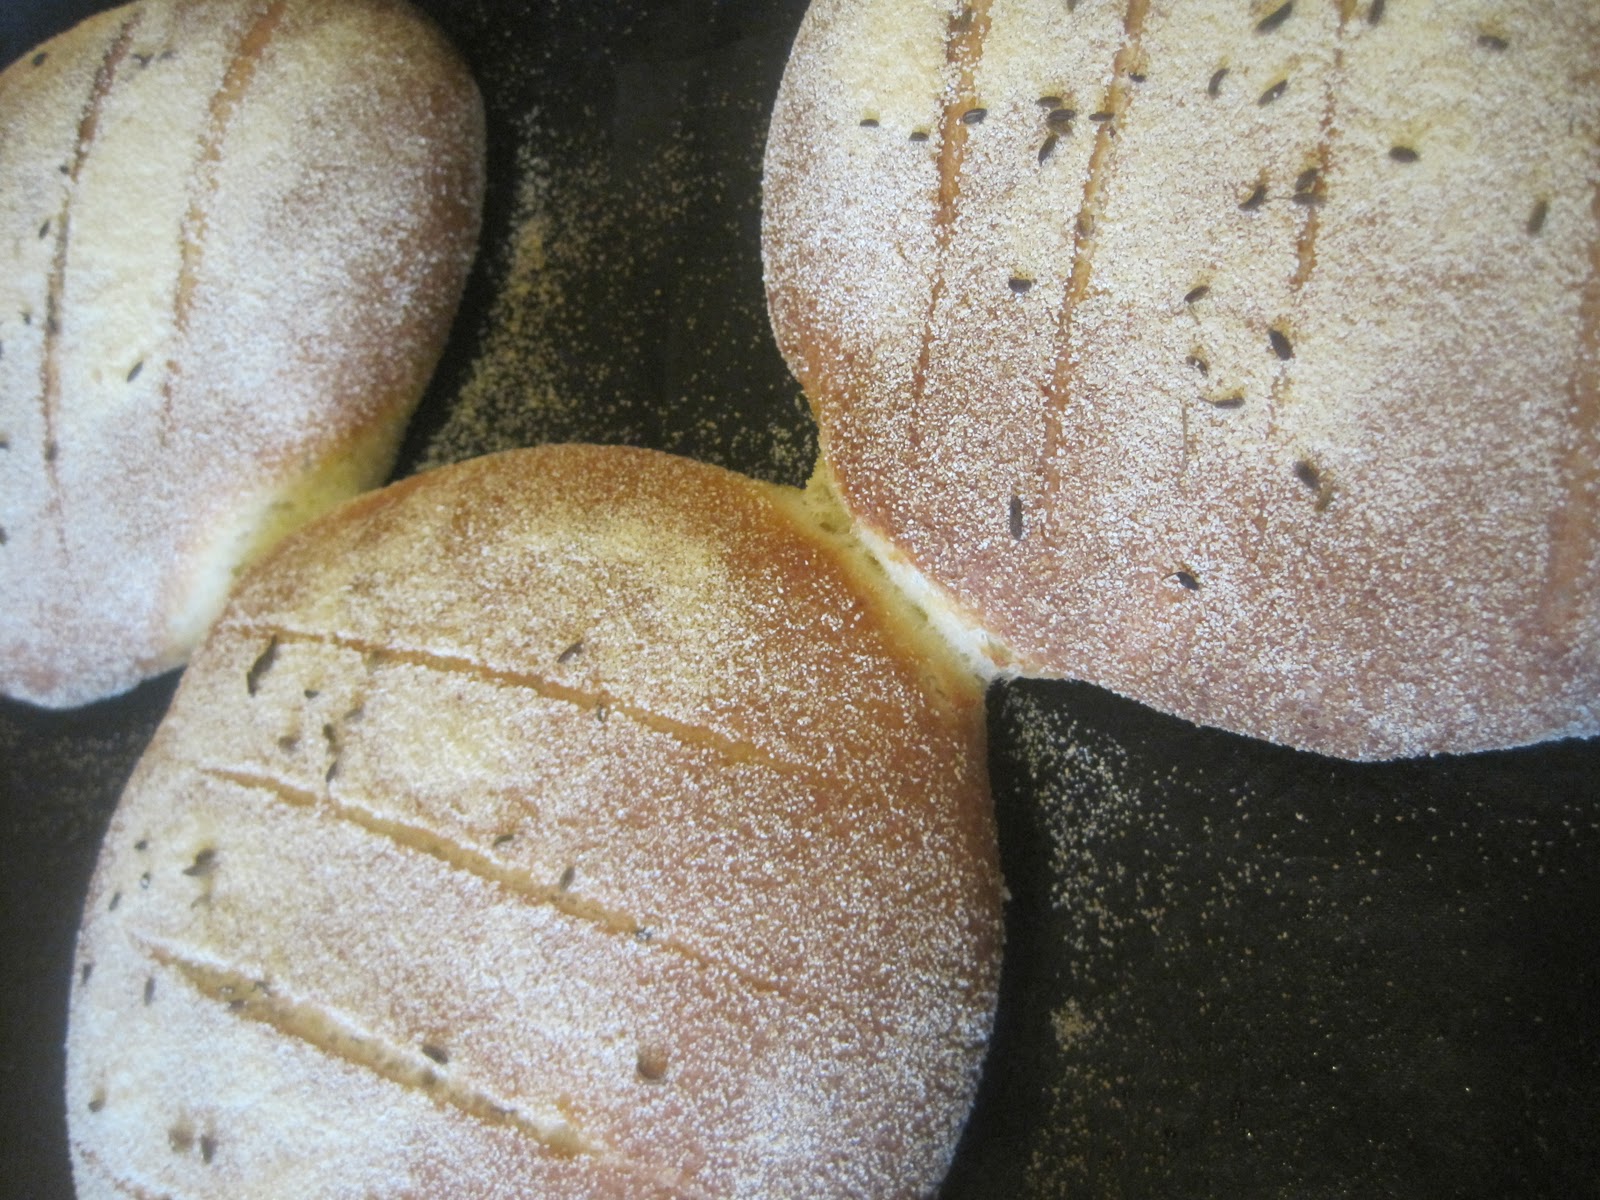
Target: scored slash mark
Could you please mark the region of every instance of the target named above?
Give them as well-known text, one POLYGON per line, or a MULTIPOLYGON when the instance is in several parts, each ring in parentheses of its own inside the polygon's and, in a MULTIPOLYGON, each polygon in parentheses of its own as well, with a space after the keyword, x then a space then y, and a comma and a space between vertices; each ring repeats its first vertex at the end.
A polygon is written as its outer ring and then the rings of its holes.
POLYGON ((961 178, 968 134, 988 113, 974 104, 977 70, 989 29, 988 0, 974 0, 949 21, 946 32, 945 61, 955 73, 944 100, 937 157, 938 175, 938 199, 934 217, 934 271, 922 321, 922 332, 918 356, 913 366, 909 390, 914 413, 925 401, 932 364, 935 320, 946 288, 946 261, 954 238, 961 195, 961 178))
POLYGON ((1095 136, 1076 220, 1068 279, 1055 335, 1054 360, 1045 394, 1048 398, 1042 453, 1046 512, 1062 485, 1057 452, 1065 439, 1065 411, 1073 392, 1077 308, 1088 291, 1093 265, 1095 226, 1116 161, 1118 115, 1126 113, 1134 74, 1142 74, 1142 38, 1150 7, 1149 0, 1128 0, 1123 16, 1123 41, 1113 58, 1109 75, 1111 82, 1101 106, 1095 112, 1095 136))
POLYGON ((190 203, 183 219, 181 257, 173 299, 172 349, 162 381, 162 428, 171 428, 174 380, 182 375, 178 356, 191 322, 210 218, 209 206, 220 185, 218 179, 226 135, 286 10, 288 0, 274 0, 257 18, 238 45, 218 89, 211 97, 207 122, 190 186, 190 203))
POLYGON ((515 1106, 483 1091, 440 1079, 433 1067, 436 1061, 425 1049, 418 1054, 391 1044, 377 1035, 348 1027, 336 1014, 311 1001, 291 999, 265 988, 244 972, 214 964, 171 943, 140 937, 141 949, 155 963, 171 970, 201 996, 223 1004, 240 1019, 267 1025, 285 1037, 305 1043, 323 1054, 369 1071, 390 1082, 419 1091, 483 1123, 515 1129, 550 1150, 566 1156, 595 1156, 638 1171, 643 1169, 580 1134, 565 1122, 543 1122, 518 1111, 515 1106))
POLYGON ((378 643, 347 635, 241 623, 233 627, 278 640, 279 644, 304 642, 331 647, 431 671, 473 678, 490 685, 524 689, 549 700, 569 704, 583 711, 593 712, 603 721, 611 711, 619 712, 643 727, 673 739, 686 746, 708 750, 731 764, 755 764, 805 780, 820 788, 829 785, 812 766, 773 755, 756 744, 724 735, 710 728, 675 719, 626 702, 608 694, 569 686, 527 671, 502 668, 467 657, 378 643))
MULTIPOLYGON (((64 553, 66 549, 60 478, 56 463, 58 443, 57 434, 61 401, 60 313, 64 291, 70 239, 73 193, 98 134, 102 112, 144 13, 138 9, 121 27, 107 49, 93 79, 89 95, 79 119, 72 161, 66 165, 67 191, 53 225, 47 220, 40 231, 41 238, 54 229, 54 244, 45 302, 45 341, 41 358, 40 401, 42 407, 44 460, 51 491, 50 507, 56 518, 56 534, 64 553)), ((43 52, 33 60, 36 66, 46 60, 43 52)))
POLYGON ((818 1005, 824 1000, 780 980, 765 977, 675 937, 661 937, 636 918, 570 891, 575 877, 564 874, 556 886, 536 879, 527 870, 505 862, 470 845, 449 839, 430 827, 385 816, 365 806, 343 801, 327 790, 312 792, 268 775, 215 767, 203 771, 210 778, 251 792, 262 793, 294 809, 314 810, 395 845, 427 856, 451 868, 498 887, 528 903, 547 906, 606 933, 645 942, 701 967, 731 974, 756 993, 773 994, 798 1003, 818 1005))

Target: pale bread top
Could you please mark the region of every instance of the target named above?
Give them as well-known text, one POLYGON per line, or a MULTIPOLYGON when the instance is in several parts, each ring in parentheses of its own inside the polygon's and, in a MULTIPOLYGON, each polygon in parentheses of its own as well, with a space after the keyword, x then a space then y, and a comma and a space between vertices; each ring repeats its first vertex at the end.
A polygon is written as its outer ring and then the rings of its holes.
POLYGON ((45 705, 74 705, 119 691, 181 662, 219 608, 236 569, 285 531, 387 474, 401 432, 437 361, 475 249, 484 173, 482 104, 465 67, 431 24, 398 0, 145 0, 96 16, 21 59, 0 77, 0 691, 45 705))
POLYGON ((185 675, 173 706, 115 813, 86 906, 71 1013, 66 1101, 79 1195, 228 1196, 917 1196, 944 1174, 973 1095, 996 1001, 1001 893, 986 778, 982 688, 844 533, 844 518, 818 499, 654 452, 557 446, 472 460, 364 496, 290 538, 247 577, 185 675))
POLYGON ((773 118, 767 161, 764 237, 771 311, 780 344, 811 399, 841 497, 881 547, 996 643, 1001 668, 1087 679, 1193 720, 1331 754, 1365 759, 1500 747, 1600 730, 1600 567, 1597 563, 1600 341, 1600 9, 1589 0, 1453 0, 1449 3, 979 0, 966 6, 911 0, 816 0, 801 29, 773 118))

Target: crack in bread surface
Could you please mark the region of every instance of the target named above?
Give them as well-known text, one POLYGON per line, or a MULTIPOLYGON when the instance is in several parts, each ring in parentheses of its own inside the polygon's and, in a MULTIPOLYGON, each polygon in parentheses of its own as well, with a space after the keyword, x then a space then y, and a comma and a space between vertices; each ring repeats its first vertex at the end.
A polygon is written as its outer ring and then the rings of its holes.
POLYGON ((218 189, 224 142, 233 119, 256 76, 256 72, 282 20, 288 0, 275 0, 259 13, 239 43, 216 92, 212 96, 190 187, 190 201, 181 226, 181 254, 173 301, 173 350, 167 361, 161 388, 161 419, 163 440, 170 436, 173 421, 174 381, 181 374, 180 354, 189 329, 208 228, 210 206, 218 189))
POLYGON ((467 656, 398 645, 330 631, 297 629, 282 625, 235 623, 229 627, 286 643, 315 644, 370 656, 379 661, 404 664, 439 673, 469 677, 490 685, 530 691, 542 698, 571 705, 581 711, 623 715, 643 727, 690 748, 708 750, 729 764, 762 766, 821 789, 830 782, 813 767, 777 756, 753 743, 728 736, 710 728, 660 714, 606 691, 573 687, 523 669, 499 667, 467 656))
MULTIPOLYGON (((1302 203, 1304 214, 1295 249, 1296 267, 1289 281, 1291 313, 1298 306, 1302 293, 1316 270, 1318 262, 1317 243, 1321 226, 1322 188, 1326 186, 1332 170, 1334 143, 1338 136, 1337 118, 1342 89, 1345 83, 1345 48, 1346 28, 1355 8, 1352 0, 1337 0, 1336 42, 1329 71, 1321 81, 1324 101, 1317 144, 1314 151, 1316 178, 1309 198, 1296 195, 1292 202, 1302 203)), ((1283 406, 1291 397, 1291 367, 1287 361, 1277 367, 1268 395, 1268 440, 1275 439, 1278 433, 1278 417, 1283 406)), ((1328 507, 1323 498, 1318 499, 1318 512, 1328 507)))
POLYGON ((43 436, 42 456, 49 487, 48 509, 55 518, 55 532, 63 553, 67 553, 62 489, 57 461, 60 452, 59 427, 62 396, 60 351, 63 297, 65 290, 75 192, 85 164, 98 135, 101 116, 144 13, 143 9, 136 9, 119 28, 97 68, 88 97, 80 117, 71 162, 67 165, 66 192, 54 222, 55 238, 47 287, 43 349, 40 363, 43 436))
POLYGON ((1110 67, 1111 78, 1100 110, 1112 114, 1110 120, 1098 122, 1074 230, 1069 271, 1055 339, 1055 359, 1044 394, 1046 405, 1045 435, 1042 450, 1044 470, 1045 519, 1052 522, 1055 505, 1049 501, 1058 493, 1061 482, 1056 462, 1064 438, 1063 411, 1071 405, 1076 310, 1087 293, 1092 272, 1095 225, 1103 205, 1103 195, 1115 170, 1117 127, 1128 106, 1130 94, 1129 75, 1139 60, 1143 30, 1149 10, 1149 0, 1130 0, 1124 15, 1124 37, 1110 67))
POLYGON ((268 774, 224 767, 203 767, 205 776, 252 791, 263 792, 294 808, 314 809, 401 847, 432 857, 446 866, 503 889, 523 901, 544 906, 615 936, 637 938, 652 950, 675 955, 704 969, 727 972, 757 994, 775 994, 791 1001, 815 1004, 820 1000, 799 993, 792 985, 768 978, 721 959, 674 936, 644 938, 651 927, 630 914, 539 881, 528 870, 504 862, 490 854, 450 838, 429 827, 383 815, 368 807, 344 801, 328 790, 313 792, 268 774))
MULTIPOLYGON (((922 321, 920 344, 910 383, 910 401, 913 411, 919 410, 925 397, 934 344, 934 325, 946 285, 946 261, 955 236, 961 191, 961 177, 970 126, 963 117, 976 102, 976 77, 990 26, 989 0, 973 0, 950 19, 945 50, 946 66, 955 70, 942 110, 937 161, 938 189, 933 217, 934 247, 933 277, 922 321)), ((914 444, 920 435, 915 421, 909 429, 914 444)))
POLYGON ((596 1156, 638 1169, 567 1123, 542 1122, 517 1109, 515 1103, 441 1074, 437 1063, 421 1050, 412 1052, 367 1031, 357 1029, 338 1014, 313 1000, 291 997, 240 968, 208 961, 205 955, 168 940, 139 937, 140 948, 151 961, 174 972, 200 995, 223 1006, 238 1019, 260 1023, 329 1057, 360 1067, 390 1082, 417 1091, 480 1122, 514 1129, 553 1153, 564 1156, 596 1156))

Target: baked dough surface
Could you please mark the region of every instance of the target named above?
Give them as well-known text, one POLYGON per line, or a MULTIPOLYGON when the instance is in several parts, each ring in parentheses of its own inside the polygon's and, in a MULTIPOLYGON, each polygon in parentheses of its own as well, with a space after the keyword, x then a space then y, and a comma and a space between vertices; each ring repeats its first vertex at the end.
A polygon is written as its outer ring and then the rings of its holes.
POLYGON ((220 607, 237 569, 292 527, 383 478, 440 353, 476 247, 484 168, 483 106, 467 70, 431 23, 397 0, 143 0, 101 14, 43 45, 0 75, 0 692, 40 704, 68 707, 115 693, 182 662, 220 607))
POLYGON ((71 1011, 66 1099, 79 1195, 572 1197, 921 1196, 944 1175, 972 1099, 996 1004, 1001 888, 986 775, 982 688, 838 531, 839 516, 800 494, 656 452, 562 446, 479 458, 366 495, 290 539, 248 576, 200 653, 115 813, 84 913, 71 1011))
POLYGON ((773 118, 766 163, 764 238, 771 314, 782 349, 810 397, 841 497, 867 530, 1004 647, 1002 668, 1085 679, 1198 722, 1340 756, 1374 758, 1499 747, 1600 731, 1600 564, 1597 560, 1600 344, 1600 9, 1589 1, 1456 0, 1447 4, 984 0, 816 0, 801 29, 773 118))

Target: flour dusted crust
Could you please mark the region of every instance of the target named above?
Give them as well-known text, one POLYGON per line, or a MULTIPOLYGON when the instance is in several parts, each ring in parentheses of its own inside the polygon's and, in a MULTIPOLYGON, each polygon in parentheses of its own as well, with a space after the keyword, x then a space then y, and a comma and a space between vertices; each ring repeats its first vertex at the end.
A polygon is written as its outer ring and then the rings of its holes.
POLYGON ((437 360, 475 248, 483 182, 482 104, 465 68, 429 22, 397 0, 145 0, 96 16, 20 60, 0 76, 0 692, 59 707, 114 693, 181 662, 219 608, 236 569, 285 531, 387 474, 401 431, 437 360))
POLYGON ((801 30, 774 114, 766 163, 765 248, 771 311, 779 342, 812 401, 840 496, 862 524, 1029 672, 1084 678, 1191 719, 1331 754, 1369 758, 1500 747, 1600 730, 1600 575, 1596 541, 1600 355, 1600 9, 1589 1, 1456 0, 1442 4, 1236 0, 974 0, 970 3, 816 0, 801 30))
POLYGON ((683 459, 619 448, 555 447, 472 460, 364 496, 290 538, 249 574, 186 673, 171 711, 121 799, 87 901, 71 1010, 66 1101, 79 1196, 918 1197, 943 1176, 969 1107, 992 1018, 999 956, 1000 885, 986 779, 982 688, 855 546, 825 496, 777 488, 683 459))

